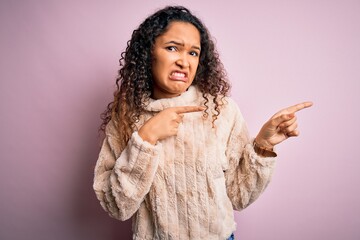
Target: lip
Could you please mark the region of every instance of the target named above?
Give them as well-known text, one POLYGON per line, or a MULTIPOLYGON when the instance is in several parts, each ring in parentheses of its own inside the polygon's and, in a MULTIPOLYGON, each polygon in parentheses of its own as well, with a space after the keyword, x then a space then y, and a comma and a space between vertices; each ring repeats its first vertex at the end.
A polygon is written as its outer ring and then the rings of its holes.
POLYGON ((180 81, 187 82, 188 80, 188 72, 179 70, 175 70, 171 72, 169 76, 170 79, 176 81, 180 81), (185 76, 180 76, 183 75, 185 76))

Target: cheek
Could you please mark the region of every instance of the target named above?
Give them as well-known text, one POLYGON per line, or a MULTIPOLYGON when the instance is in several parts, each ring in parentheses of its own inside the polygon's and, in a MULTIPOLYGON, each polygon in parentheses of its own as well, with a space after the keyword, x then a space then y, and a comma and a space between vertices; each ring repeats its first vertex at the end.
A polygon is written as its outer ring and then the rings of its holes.
POLYGON ((161 73, 165 73, 166 70, 168 65, 169 65, 169 59, 165 58, 165 56, 160 56, 162 57, 159 57, 153 61, 152 66, 152 70, 153 72, 157 72, 158 74, 161 73))
POLYGON ((193 65, 192 63, 193 68, 192 66, 192 71, 195 73, 197 70, 199 66, 199 61, 198 60, 194 60, 193 65))
POLYGON ((162 61, 154 60, 152 64, 152 68, 151 70, 154 78, 158 78, 162 72, 163 67, 162 66, 161 62, 162 61))

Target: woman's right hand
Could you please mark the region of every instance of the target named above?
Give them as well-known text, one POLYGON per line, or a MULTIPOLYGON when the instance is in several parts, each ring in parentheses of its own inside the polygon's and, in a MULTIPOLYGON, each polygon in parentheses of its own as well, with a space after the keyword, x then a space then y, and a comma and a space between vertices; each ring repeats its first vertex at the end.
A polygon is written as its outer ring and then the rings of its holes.
POLYGON ((143 126, 139 129, 138 134, 143 140, 155 145, 158 140, 161 140, 171 136, 177 135, 179 125, 182 121, 185 113, 198 112, 205 110, 205 107, 201 106, 182 106, 178 107, 173 107, 165 109, 161 111, 157 114, 145 122, 143 126))

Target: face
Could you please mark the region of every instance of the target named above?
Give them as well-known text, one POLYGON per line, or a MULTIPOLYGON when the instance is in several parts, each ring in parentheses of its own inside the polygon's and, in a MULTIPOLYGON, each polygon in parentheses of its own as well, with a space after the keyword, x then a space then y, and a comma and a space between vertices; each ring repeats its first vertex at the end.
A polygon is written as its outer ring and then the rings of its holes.
POLYGON ((156 38, 152 54, 152 65, 153 87, 152 97, 156 99, 176 97, 185 92, 192 83, 195 77, 200 57, 200 34, 196 27, 190 23, 182 22, 173 22, 169 24, 168 29, 165 33, 156 38))

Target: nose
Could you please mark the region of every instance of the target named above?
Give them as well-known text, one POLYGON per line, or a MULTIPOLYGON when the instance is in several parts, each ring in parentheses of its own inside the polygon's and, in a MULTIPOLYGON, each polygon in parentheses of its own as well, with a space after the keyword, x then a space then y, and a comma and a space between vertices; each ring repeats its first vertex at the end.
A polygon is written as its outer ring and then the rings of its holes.
POLYGON ((182 68, 187 68, 191 65, 190 64, 188 57, 188 54, 184 53, 182 54, 180 54, 176 62, 177 65, 182 68))

